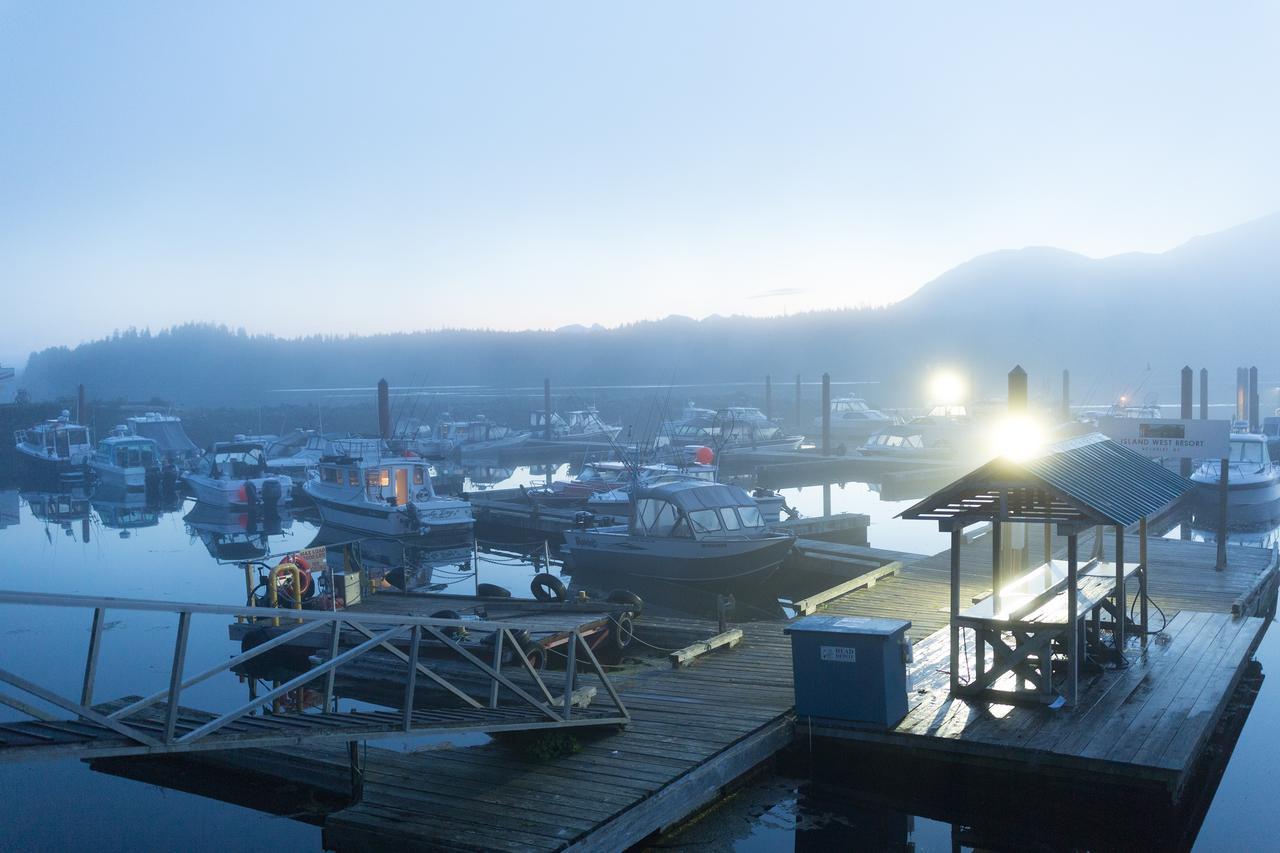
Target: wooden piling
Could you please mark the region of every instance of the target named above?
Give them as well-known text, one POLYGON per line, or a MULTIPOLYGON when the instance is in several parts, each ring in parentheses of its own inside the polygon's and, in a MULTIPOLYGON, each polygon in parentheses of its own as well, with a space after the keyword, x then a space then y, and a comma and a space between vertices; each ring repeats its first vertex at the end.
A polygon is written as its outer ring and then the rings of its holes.
POLYGON ((1065 369, 1062 372, 1062 390, 1061 413, 1061 422, 1066 423, 1071 422, 1070 393, 1070 377, 1069 370, 1065 369))
POLYGON ((798 430, 803 430, 804 426, 802 418, 801 399, 802 401, 801 380, 801 376, 797 374, 795 380, 795 422, 798 430))
POLYGON ((829 456, 831 451, 830 438, 830 373, 823 373, 822 378, 822 452, 824 456, 829 456))
POLYGON ((1023 413, 1027 411, 1027 373, 1020 365, 1016 365, 1008 374, 1008 410, 1012 412, 1023 413))
POLYGON ((551 386, 549 378, 544 378, 544 438, 549 441, 552 439, 552 427, 551 390, 551 386))
POLYGON ((1208 420, 1208 373, 1207 368, 1202 367, 1200 371, 1200 420, 1208 420))
MULTIPOLYGON (((1191 419, 1192 415, 1193 395, 1193 372, 1191 366, 1184 366, 1181 371, 1181 405, 1180 418, 1185 419, 1191 419)), ((1182 458, 1180 462, 1180 475, 1185 478, 1190 477, 1192 471, 1190 458, 1182 458)))
POLYGON ((765 413, 767 419, 772 419, 773 415, 772 402, 772 397, 771 376, 767 374, 765 378, 765 413))
POLYGON ((391 438, 391 420, 389 396, 389 386, 387 380, 381 378, 377 385, 377 407, 380 437, 385 440, 391 438))
POLYGON ((1258 368, 1254 366, 1248 369, 1248 420, 1251 432, 1258 433, 1261 422, 1259 411, 1260 405, 1258 382, 1258 368))

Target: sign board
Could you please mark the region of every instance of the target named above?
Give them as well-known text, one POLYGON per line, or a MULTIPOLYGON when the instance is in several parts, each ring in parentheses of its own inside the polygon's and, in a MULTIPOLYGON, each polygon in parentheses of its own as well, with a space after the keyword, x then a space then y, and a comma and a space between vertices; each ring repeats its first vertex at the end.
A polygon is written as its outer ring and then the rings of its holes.
POLYGON ((1107 417, 1098 419, 1099 431, 1115 442, 1150 458, 1163 459, 1221 459, 1229 456, 1231 422, 1227 420, 1202 420, 1121 418, 1107 417))
POLYGON ((856 651, 853 647, 831 646, 824 645, 820 647, 820 660, 825 661, 843 663, 856 663, 856 651))

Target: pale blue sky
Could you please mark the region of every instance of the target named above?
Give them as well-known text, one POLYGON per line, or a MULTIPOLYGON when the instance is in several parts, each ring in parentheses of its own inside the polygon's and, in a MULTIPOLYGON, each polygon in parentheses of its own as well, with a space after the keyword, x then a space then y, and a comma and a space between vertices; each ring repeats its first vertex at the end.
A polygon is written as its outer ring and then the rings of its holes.
POLYGON ((717 313, 770 314, 895 300, 974 254, 1006 247, 1051 244, 1097 256, 1132 250, 1154 251, 1279 209, 1280 8, 1272 4, 1087 3, 488 3, 425 4, 0 2, 0 361, 21 361, 31 349, 101 336, 116 328, 208 320, 286 335, 467 326, 519 328, 717 313))

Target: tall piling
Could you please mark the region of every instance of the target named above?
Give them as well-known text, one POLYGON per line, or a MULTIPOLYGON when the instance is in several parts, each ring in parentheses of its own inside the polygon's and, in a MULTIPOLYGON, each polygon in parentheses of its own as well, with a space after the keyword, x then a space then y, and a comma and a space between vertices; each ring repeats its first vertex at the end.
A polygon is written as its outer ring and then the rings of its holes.
POLYGON ((377 407, 380 437, 385 440, 390 439, 392 430, 389 395, 389 386, 387 380, 381 378, 377 385, 377 407))
POLYGON ((1200 420, 1208 420, 1208 373, 1207 368, 1202 367, 1200 371, 1200 398, 1199 402, 1200 414, 1200 420))
POLYGON ((771 376, 767 374, 765 378, 765 414, 767 419, 772 419, 773 415, 772 400, 771 376))
MULTIPOLYGON (((1180 417, 1187 420, 1191 419, 1193 407, 1193 370, 1189 365, 1183 367, 1181 371, 1181 406, 1180 417)), ((1180 462, 1180 475, 1185 478, 1191 476, 1191 458, 1182 458, 1180 462)))
POLYGON ((1062 372, 1062 388, 1061 411, 1060 415, 1062 423, 1069 423, 1071 420, 1070 395, 1070 377, 1069 370, 1065 369, 1062 372))
POLYGON ((1250 432, 1257 433, 1261 425, 1259 392, 1258 383, 1258 370, 1256 366, 1251 366, 1248 372, 1248 387, 1249 391, 1248 400, 1249 412, 1248 417, 1250 432))
POLYGON ((76 424, 87 425, 87 411, 86 390, 84 384, 79 384, 77 390, 76 424))
POLYGON ((547 441, 551 440, 553 436, 552 425, 551 393, 551 384, 549 378, 544 378, 544 436, 547 441))
POLYGON ((831 450, 830 437, 830 373, 823 373, 822 378, 822 452, 824 456, 829 455, 831 450))
POLYGON ((1016 365, 1008 374, 1008 408, 1009 412, 1026 413, 1028 396, 1027 387, 1027 373, 1020 365, 1016 365))
POLYGON ((795 422, 798 431, 803 432, 804 428, 802 417, 802 393, 801 376, 797 374, 795 380, 795 422))
POLYGON ((1247 372, 1245 368, 1241 367, 1237 367, 1236 372, 1236 406, 1235 421, 1244 420, 1247 416, 1247 372))

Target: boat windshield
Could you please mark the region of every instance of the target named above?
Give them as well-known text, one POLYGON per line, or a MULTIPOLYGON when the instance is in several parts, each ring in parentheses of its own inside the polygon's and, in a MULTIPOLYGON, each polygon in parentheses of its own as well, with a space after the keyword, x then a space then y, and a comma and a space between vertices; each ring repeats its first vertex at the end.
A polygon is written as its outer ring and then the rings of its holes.
POLYGON ((1230 461, 1234 463, 1259 464, 1266 462, 1265 443, 1258 441, 1232 441, 1230 448, 1230 461))

